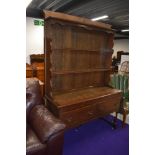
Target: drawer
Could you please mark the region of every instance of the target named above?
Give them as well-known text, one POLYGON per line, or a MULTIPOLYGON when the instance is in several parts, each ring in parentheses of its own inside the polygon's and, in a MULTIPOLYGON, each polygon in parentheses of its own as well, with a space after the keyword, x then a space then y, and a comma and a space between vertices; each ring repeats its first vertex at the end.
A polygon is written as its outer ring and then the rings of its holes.
POLYGON ((95 106, 88 106, 83 108, 75 110, 74 110, 60 114, 60 119, 66 123, 67 125, 72 126, 80 124, 89 120, 95 117, 96 115, 95 106))
POLYGON ((120 100, 121 96, 115 96, 113 97, 106 97, 104 100, 97 103, 96 106, 97 113, 100 115, 105 115, 113 112, 118 110, 120 104, 120 100))
POLYGON ((43 82, 44 82, 44 71, 37 71, 37 78, 43 82))
POLYGON ((31 70, 26 70, 26 78, 34 77, 33 76, 33 71, 31 70))

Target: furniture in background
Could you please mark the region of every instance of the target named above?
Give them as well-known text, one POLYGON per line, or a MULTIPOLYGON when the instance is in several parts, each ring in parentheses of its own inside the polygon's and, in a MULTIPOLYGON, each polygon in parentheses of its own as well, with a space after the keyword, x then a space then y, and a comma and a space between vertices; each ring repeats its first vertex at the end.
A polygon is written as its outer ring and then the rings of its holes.
POLYGON ((108 87, 110 76, 111 71, 113 39, 114 35, 110 25, 102 23, 92 21, 88 19, 67 15, 65 14, 47 11, 44 11, 45 18, 44 22, 45 50, 45 94, 46 102, 50 110, 59 118, 66 123, 68 128, 72 127, 76 127, 90 120, 107 115, 113 112, 118 110, 122 94, 120 90, 113 89, 108 87))
POLYGON ((37 65, 39 64, 35 65, 37 64, 33 65, 35 64, 29 65, 27 65, 26 68, 26 78, 35 77, 39 79, 40 81, 44 82, 44 64, 43 63, 41 64, 37 65))
POLYGON ((40 93, 39 82, 36 78, 27 78, 26 81, 26 116, 27 120, 26 135, 26 154, 29 155, 62 155, 62 154, 64 135, 65 124, 53 116, 51 112, 43 105, 43 100, 40 93))
MULTIPOLYGON (((42 81, 35 77, 33 77, 33 79, 38 81, 40 86, 40 88, 41 96, 44 97, 44 83, 42 81)), ((32 78, 31 77, 31 79, 32 79, 32 78)))
POLYGON ((41 94, 43 98, 44 96, 44 87, 45 89, 44 84, 41 80, 37 79, 39 80, 39 84, 41 89, 41 94))
POLYGON ((34 71, 32 66, 26 63, 26 78, 29 78, 34 76, 34 71))
POLYGON ((44 78, 45 74, 44 76, 44 63, 43 66, 37 66, 35 67, 36 71, 36 77, 43 82, 45 81, 44 78))
POLYGON ((43 82, 44 82, 44 54, 34 54, 30 55, 30 58, 31 64, 35 70, 35 77, 36 77, 43 82))
POLYGON ((26 64, 26 76, 27 78, 32 77, 36 77, 41 81, 44 83, 44 54, 34 54, 30 55, 30 60, 31 64, 29 65, 30 64, 26 64))
POLYGON ((121 56, 124 55, 129 55, 129 53, 127 52, 121 51, 117 51, 117 57, 118 61, 121 61, 121 56))
POLYGON ((128 75, 129 71, 129 62, 125 61, 126 62, 123 62, 120 69, 118 73, 115 73, 111 75, 110 85, 112 88, 116 88, 117 89, 122 90, 123 95, 121 101, 120 107, 118 112, 116 112, 116 119, 118 114, 119 113, 123 114, 123 118, 122 127, 126 126, 125 125, 126 117, 129 112, 129 73, 128 75))
POLYGON ((39 82, 41 89, 41 93, 43 97, 44 93, 44 87, 45 89, 44 84, 44 54, 33 54, 31 55, 30 56, 30 60, 31 64, 29 65, 30 64, 26 64, 26 78, 33 78, 31 77, 35 78, 34 77, 38 79, 39 81, 39 82))
POLYGON ((44 54, 31 54, 30 56, 30 60, 31 64, 38 63, 39 64, 40 63, 44 63, 44 54))
POLYGON ((112 62, 113 70, 116 74, 119 70, 119 67, 121 63, 122 56, 129 56, 129 53, 127 52, 121 51, 117 51, 117 56, 115 57, 113 57, 112 62))
POLYGON ((128 74, 129 72, 129 61, 125 61, 121 63, 121 66, 119 72, 121 74, 128 74))

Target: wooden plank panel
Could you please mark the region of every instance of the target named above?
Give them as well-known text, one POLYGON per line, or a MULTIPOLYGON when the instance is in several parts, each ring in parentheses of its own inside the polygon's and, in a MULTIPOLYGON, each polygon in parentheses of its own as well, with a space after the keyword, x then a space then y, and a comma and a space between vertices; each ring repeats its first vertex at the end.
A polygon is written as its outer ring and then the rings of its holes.
POLYGON ((57 92, 61 91, 61 92, 84 88, 91 86, 104 86, 107 82, 106 75, 110 75, 103 73, 110 70, 112 50, 111 44, 112 40, 112 35, 106 31, 102 31, 94 30, 70 24, 57 19, 45 20, 45 42, 48 41, 48 45, 46 49, 49 53, 50 57, 50 61, 47 57, 46 69, 47 73, 50 69, 50 75, 46 75, 48 79, 50 78, 51 84, 50 83, 51 89, 50 91, 57 92))

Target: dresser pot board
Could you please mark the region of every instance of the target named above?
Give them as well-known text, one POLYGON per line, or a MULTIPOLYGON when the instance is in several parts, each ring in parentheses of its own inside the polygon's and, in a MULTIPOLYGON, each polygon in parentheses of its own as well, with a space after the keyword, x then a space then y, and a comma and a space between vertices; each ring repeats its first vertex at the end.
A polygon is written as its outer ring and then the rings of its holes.
POLYGON ((120 104, 120 100, 122 95, 121 91, 108 87, 110 76, 112 59, 113 47, 113 40, 114 34, 111 28, 111 25, 106 24, 92 21, 88 19, 83 18, 69 15, 65 14, 48 11, 44 11, 44 28, 45 46, 44 44, 45 52, 45 96, 47 105, 52 112, 59 118, 66 123, 68 128, 75 127, 89 121, 90 120, 107 115, 118 110, 120 104))

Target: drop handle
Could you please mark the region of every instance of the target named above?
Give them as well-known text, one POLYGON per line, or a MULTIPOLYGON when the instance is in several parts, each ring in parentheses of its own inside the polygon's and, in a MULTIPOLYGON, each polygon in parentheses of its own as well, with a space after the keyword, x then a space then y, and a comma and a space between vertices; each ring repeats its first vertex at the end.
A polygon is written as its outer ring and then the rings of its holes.
POLYGON ((93 112, 88 112, 89 115, 93 115, 93 112))
POLYGON ((66 121, 71 122, 72 121, 72 117, 71 117, 66 121))

